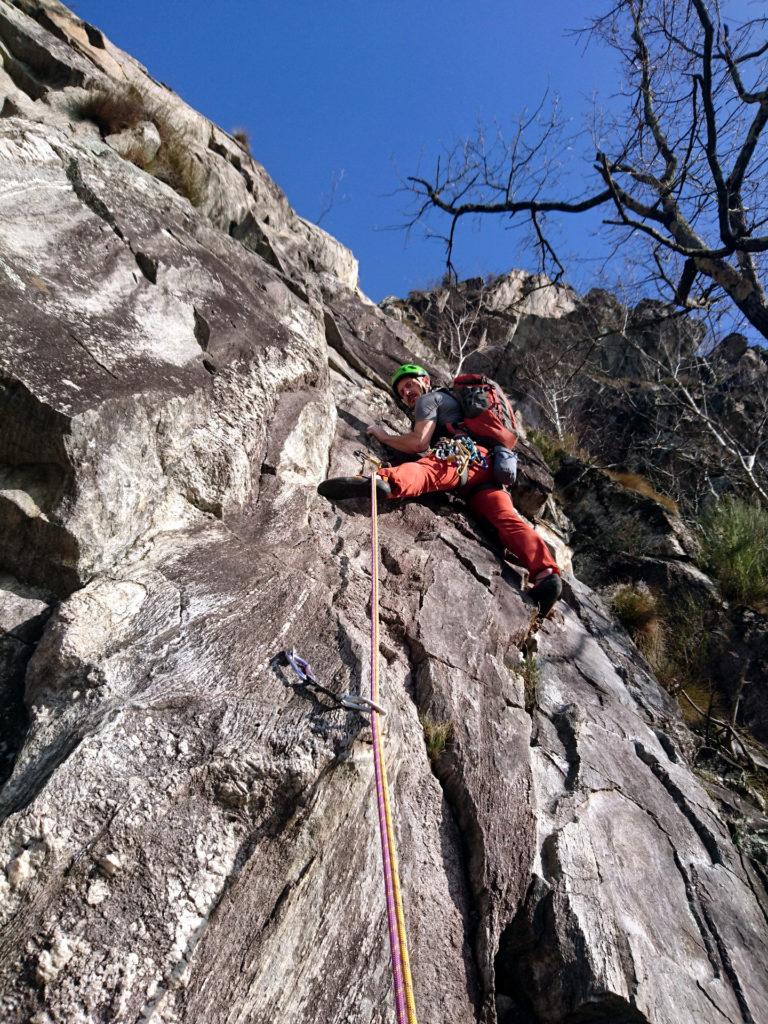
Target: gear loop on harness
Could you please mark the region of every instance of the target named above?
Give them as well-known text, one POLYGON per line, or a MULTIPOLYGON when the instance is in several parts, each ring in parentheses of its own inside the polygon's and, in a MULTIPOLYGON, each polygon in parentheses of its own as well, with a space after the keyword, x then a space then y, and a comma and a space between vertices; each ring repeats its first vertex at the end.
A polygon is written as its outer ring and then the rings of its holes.
POLYGON ((488 461, 475 442, 469 435, 463 435, 446 438, 442 438, 436 446, 431 449, 431 453, 439 460, 455 465, 461 486, 466 486, 470 466, 475 465, 482 469, 487 468, 488 461))

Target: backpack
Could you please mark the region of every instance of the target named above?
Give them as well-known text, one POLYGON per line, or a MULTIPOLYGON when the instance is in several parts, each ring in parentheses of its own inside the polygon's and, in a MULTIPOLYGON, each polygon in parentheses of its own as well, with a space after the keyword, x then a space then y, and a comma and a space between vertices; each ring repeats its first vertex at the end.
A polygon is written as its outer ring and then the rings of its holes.
POLYGON ((497 445, 512 449, 517 441, 515 416, 508 398, 498 384, 486 376, 468 373, 455 377, 450 392, 461 405, 463 420, 461 427, 465 428, 476 441, 490 447, 497 445))

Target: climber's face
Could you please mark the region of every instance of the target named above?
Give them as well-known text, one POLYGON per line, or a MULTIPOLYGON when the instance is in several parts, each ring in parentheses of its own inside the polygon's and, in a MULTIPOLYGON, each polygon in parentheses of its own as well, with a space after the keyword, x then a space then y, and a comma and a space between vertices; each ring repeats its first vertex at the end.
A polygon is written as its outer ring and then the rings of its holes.
POLYGON ((430 381, 429 377, 408 377, 400 380, 397 385, 397 391, 400 398, 404 405, 408 408, 413 408, 420 396, 430 390, 430 381))

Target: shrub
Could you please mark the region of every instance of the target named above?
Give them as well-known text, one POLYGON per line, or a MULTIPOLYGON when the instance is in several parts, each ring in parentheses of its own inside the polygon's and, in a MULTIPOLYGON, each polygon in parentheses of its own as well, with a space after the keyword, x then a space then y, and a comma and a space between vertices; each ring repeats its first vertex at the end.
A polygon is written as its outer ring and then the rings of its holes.
POLYGON ((644 583, 619 585, 610 592, 610 603, 615 615, 623 624, 662 685, 677 698, 684 718, 691 727, 703 726, 709 711, 716 715, 723 715, 723 698, 717 692, 710 674, 710 663, 714 640, 708 608, 693 596, 678 597, 673 605, 663 603, 644 583), (694 704, 703 711, 697 711, 694 704))
POLYGON ((536 428, 528 428, 527 432, 528 438, 532 444, 536 447, 552 473, 555 473, 559 467, 562 460, 562 451, 555 436, 536 428))
POLYGON ((719 715, 724 712, 723 697, 718 693, 711 675, 711 663, 718 641, 710 609, 692 594, 677 599, 675 604, 660 608, 664 637, 664 650, 661 658, 657 664, 652 663, 657 678, 670 693, 677 696, 683 716, 690 725, 695 727, 704 723, 708 709, 719 715), (704 711, 703 716, 694 708, 685 695, 704 711))
POLYGON ((546 431, 535 428, 527 428, 527 436, 531 443, 536 447, 553 474, 560 468, 563 458, 568 455, 575 456, 585 462, 591 462, 591 455, 580 446, 578 437, 573 433, 567 432, 560 438, 546 431))
POLYGON ((612 526, 603 539, 603 548, 606 553, 613 554, 646 555, 648 546, 649 534, 640 517, 636 515, 622 515, 616 517, 612 526))
POLYGON ((438 721, 424 714, 420 719, 424 735, 428 756, 432 762, 444 751, 453 734, 453 723, 449 721, 438 721))
POLYGON ((750 605, 761 604, 768 601, 768 508, 736 497, 723 498, 701 517, 699 524, 702 548, 701 562, 703 568, 716 578, 725 597, 740 603, 750 605))
POLYGON ((566 456, 572 456, 579 459, 585 463, 593 464, 594 460, 589 452, 581 446, 578 436, 572 432, 566 432, 560 437, 547 431, 529 427, 527 431, 527 436, 530 442, 536 447, 553 475, 557 472, 566 456))

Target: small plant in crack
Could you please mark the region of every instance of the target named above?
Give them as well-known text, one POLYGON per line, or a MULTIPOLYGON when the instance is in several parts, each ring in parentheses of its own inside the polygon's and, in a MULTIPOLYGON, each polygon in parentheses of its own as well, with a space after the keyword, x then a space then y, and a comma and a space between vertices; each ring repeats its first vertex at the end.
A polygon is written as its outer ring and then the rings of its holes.
POLYGON ((421 715, 419 720, 423 730, 427 751, 430 761, 434 761, 442 754, 453 735, 453 723, 449 721, 439 721, 427 715, 421 715))
POLYGON ((246 152, 248 156, 252 156, 252 153, 250 139, 248 132, 242 128, 237 128, 232 133, 232 137, 237 144, 246 152))
POLYGON ((531 651, 527 651, 524 655, 522 663, 522 673, 524 688, 525 709, 530 714, 535 706, 536 700, 537 689, 540 677, 540 670, 535 652, 531 651))
POLYGON ((76 118, 93 121, 104 138, 136 126, 145 121, 153 123, 160 138, 160 147, 151 158, 144 158, 142 145, 122 151, 124 157, 168 185, 198 208, 206 200, 208 184, 208 170, 206 161, 200 153, 193 133, 188 126, 178 122, 170 108, 165 104, 144 94, 134 85, 98 87, 87 92, 74 103, 72 111, 76 118))
POLYGON ((667 646, 667 634, 663 620, 664 610, 654 592, 644 583, 619 584, 607 592, 612 611, 627 631, 635 644, 648 661, 657 675, 661 672, 665 663, 667 646))
POLYGON ((623 584, 614 588, 610 596, 611 604, 614 612, 621 622, 630 633, 643 629, 659 617, 658 601, 652 591, 643 583, 623 584))

